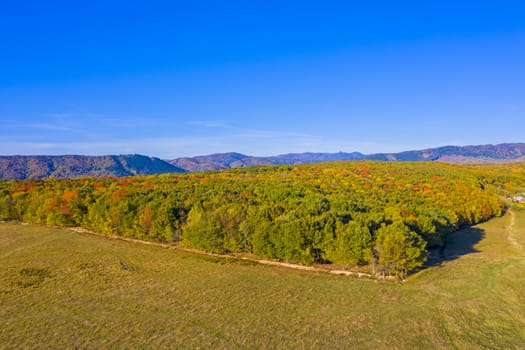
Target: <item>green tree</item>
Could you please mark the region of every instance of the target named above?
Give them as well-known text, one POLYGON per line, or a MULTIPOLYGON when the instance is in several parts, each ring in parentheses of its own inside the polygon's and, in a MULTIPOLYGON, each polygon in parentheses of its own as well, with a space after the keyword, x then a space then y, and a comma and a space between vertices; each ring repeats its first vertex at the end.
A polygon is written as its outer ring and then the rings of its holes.
POLYGON ((185 246, 201 249, 208 252, 221 253, 225 252, 224 244, 225 232, 222 228, 220 223, 216 216, 212 215, 199 207, 195 207, 189 212, 186 224, 183 228, 182 242, 185 246))
POLYGON ((409 271, 421 266, 426 260, 426 253, 425 249, 426 243, 422 238, 402 223, 394 223, 390 225, 384 225, 376 231, 377 238, 375 244, 375 251, 377 255, 379 265, 383 267, 384 271, 389 275, 394 275, 401 279, 405 277, 409 271))
POLYGON ((366 224, 358 221, 351 221, 345 225, 337 225, 335 238, 327 250, 325 255, 328 260, 336 263, 348 265, 355 265, 359 263, 363 263, 368 261, 370 255, 369 252, 372 246, 372 236, 366 224))

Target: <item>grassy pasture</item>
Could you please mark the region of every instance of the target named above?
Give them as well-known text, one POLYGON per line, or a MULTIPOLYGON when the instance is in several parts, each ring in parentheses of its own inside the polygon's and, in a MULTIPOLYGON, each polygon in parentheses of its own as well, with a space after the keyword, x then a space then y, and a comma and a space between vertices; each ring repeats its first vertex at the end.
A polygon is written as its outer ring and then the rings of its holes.
POLYGON ((214 348, 244 349, 289 348, 460 349, 495 348, 516 349, 525 348, 525 218, 525 211, 515 210, 505 216, 456 233, 444 251, 445 261, 411 276, 402 284, 307 272, 254 264, 249 262, 203 256, 176 250, 121 241, 40 226, 0 224, 0 348, 214 348), (510 242, 509 233, 518 244, 510 242), (515 223, 509 230, 513 214, 515 223))

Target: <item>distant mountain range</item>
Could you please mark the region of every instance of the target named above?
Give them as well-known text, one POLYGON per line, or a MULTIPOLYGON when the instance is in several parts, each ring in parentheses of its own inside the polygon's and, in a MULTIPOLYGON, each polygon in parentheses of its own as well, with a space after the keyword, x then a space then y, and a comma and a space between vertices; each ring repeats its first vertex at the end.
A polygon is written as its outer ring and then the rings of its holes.
POLYGON ((126 155, 94 156, 72 155, 65 155, 63 156, 0 156, 0 178, 7 179, 24 179, 29 178, 33 179, 54 178, 98 177, 111 176, 118 177, 138 175, 145 175, 165 173, 183 172, 186 171, 157 158, 138 155, 126 155))
POLYGON ((322 162, 340 160, 364 160, 366 156, 358 152, 352 153, 341 153, 309 153, 285 154, 276 156, 264 157, 258 157, 245 155, 238 153, 227 153, 215 154, 204 156, 178 158, 170 161, 169 163, 186 170, 190 172, 212 170, 216 170, 242 167, 260 165, 299 164, 322 162))
POLYGON ((525 161, 525 143, 507 143, 509 144, 469 146, 447 146, 422 150, 396 153, 382 153, 366 155, 358 152, 348 153, 297 153, 266 157, 257 157, 245 155, 238 153, 224 153, 193 157, 184 157, 166 161, 156 158, 139 155, 84 156, 78 155, 52 156, 0 156, 0 179, 13 179, 70 178, 91 176, 95 177, 112 176, 116 177, 168 173, 216 170, 258 165, 301 164, 341 160, 417 161, 437 161, 461 164, 481 164, 514 162, 525 161))
POLYGON ((256 157, 235 153, 226 153, 203 156, 179 158, 169 161, 169 163, 191 172, 209 170, 216 170, 266 164, 300 164, 342 160, 370 160, 393 161, 437 161, 461 164, 468 164, 499 163, 525 161, 525 142, 508 144, 469 146, 447 146, 429 149, 396 153, 382 153, 366 155, 358 152, 348 153, 306 153, 286 154, 268 157, 256 157))

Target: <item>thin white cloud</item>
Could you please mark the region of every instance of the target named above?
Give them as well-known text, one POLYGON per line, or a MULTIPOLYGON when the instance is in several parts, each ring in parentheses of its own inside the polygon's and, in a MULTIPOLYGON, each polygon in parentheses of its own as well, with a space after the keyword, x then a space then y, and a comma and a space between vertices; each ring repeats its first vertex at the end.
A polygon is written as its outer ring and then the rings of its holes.
POLYGON ((46 140, 39 142, 21 142, 14 140, 8 140, 0 141, 0 154, 92 154, 96 155, 109 154, 138 153, 169 159, 184 156, 191 156, 235 151, 252 155, 273 155, 281 153, 305 151, 305 146, 310 150, 318 144, 319 138, 308 135, 277 131, 260 131, 252 130, 248 132, 240 132, 217 136, 195 136, 152 138, 115 139, 104 141, 97 140, 89 141, 60 141, 50 142, 46 140))
POLYGON ((255 130, 245 129, 237 134, 238 137, 247 138, 275 138, 286 137, 309 138, 315 138, 316 136, 308 134, 293 132, 286 131, 270 130, 255 130))
POLYGON ((193 121, 189 121, 185 123, 186 125, 203 127, 208 128, 234 128, 230 124, 218 121, 197 120, 193 121))
POLYGON ((184 124, 201 128, 214 128, 219 130, 212 135, 181 135, 181 131, 174 127, 173 137, 164 135, 156 138, 149 127, 161 124, 162 120, 157 118, 131 117, 127 119, 82 111, 77 112, 57 113, 50 115, 42 122, 9 125, 9 130, 27 128, 68 133, 62 137, 46 136, 44 131, 36 139, 30 135, 14 134, 6 130, 0 143, 0 154, 91 154, 96 155, 134 153, 149 155, 167 159, 185 156, 192 156, 233 151, 256 156, 268 156, 286 153, 317 152, 350 152, 357 151, 365 153, 393 152, 423 148, 417 145, 380 143, 355 138, 355 136, 329 138, 317 135, 285 130, 271 130, 243 128, 235 127, 222 121, 204 120, 189 121, 184 124), (132 127, 140 131, 133 136, 116 136, 114 129, 132 127))
POLYGON ((62 120, 70 118, 74 116, 74 114, 72 113, 51 113, 47 115, 49 116, 48 117, 55 120, 62 120))
POLYGON ((41 130, 58 131, 63 131, 68 132, 74 130, 70 127, 65 125, 61 125, 52 123, 32 123, 34 124, 29 124, 21 125, 22 128, 37 129, 41 130))
POLYGON ((95 112, 72 103, 66 111, 49 113, 44 118, 49 120, 49 124, 69 125, 71 129, 75 129, 79 132, 88 132, 88 130, 96 130, 112 128, 128 129, 132 128, 158 126, 164 124, 164 118, 150 116, 124 115, 119 115, 95 112))

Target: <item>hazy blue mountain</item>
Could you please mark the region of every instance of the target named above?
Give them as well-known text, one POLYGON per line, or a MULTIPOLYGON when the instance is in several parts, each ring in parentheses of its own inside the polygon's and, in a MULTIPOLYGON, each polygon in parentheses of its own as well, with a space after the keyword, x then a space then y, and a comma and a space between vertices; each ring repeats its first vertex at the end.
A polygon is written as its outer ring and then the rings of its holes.
POLYGON ((169 161, 172 164, 191 172, 195 171, 216 170, 241 167, 245 166, 264 165, 295 164, 301 164, 340 160, 359 160, 364 159, 364 155, 358 152, 350 153, 338 152, 340 153, 303 153, 285 154, 276 156, 262 157, 249 156, 238 153, 224 153, 193 157, 187 157, 179 158, 169 161))
POLYGON ((358 152, 348 153, 341 152, 335 153, 295 153, 264 157, 258 157, 235 153, 224 153, 193 157, 184 157, 166 161, 156 158, 139 155, 119 155, 97 156, 65 155, 61 156, 0 156, 0 179, 51 178, 69 178, 93 176, 95 177, 112 176, 116 177, 165 173, 205 171, 260 165, 301 164, 341 160, 419 161, 437 161, 462 164, 502 163, 509 162, 525 161, 525 143, 506 143, 508 144, 468 146, 447 146, 422 150, 417 150, 394 153, 382 153, 366 155, 358 152))
POLYGON ((409 151, 397 153, 382 153, 365 156, 368 159, 390 161, 438 161, 462 164, 502 163, 506 162, 525 161, 525 143, 505 143, 507 144, 489 145, 463 146, 446 146, 416 151, 409 151))
POLYGON ((348 153, 341 152, 337 153, 297 153, 266 157, 257 157, 234 153, 225 153, 194 157, 179 158, 169 161, 172 164, 191 172, 195 171, 216 170, 256 165, 301 164, 340 160, 370 160, 393 161, 439 161, 452 163, 465 164, 501 163, 508 162, 525 161, 525 143, 507 143, 509 144, 466 146, 447 146, 422 150, 418 150, 395 153, 382 153, 366 155, 358 152, 348 153))
POLYGON ((29 178, 33 179, 52 178, 72 178, 93 176, 94 177, 112 176, 116 177, 165 173, 184 172, 184 170, 157 158, 149 157, 141 155, 120 155, 98 156, 68 155, 62 156, 0 156, 0 178, 7 179, 24 179, 29 178))

